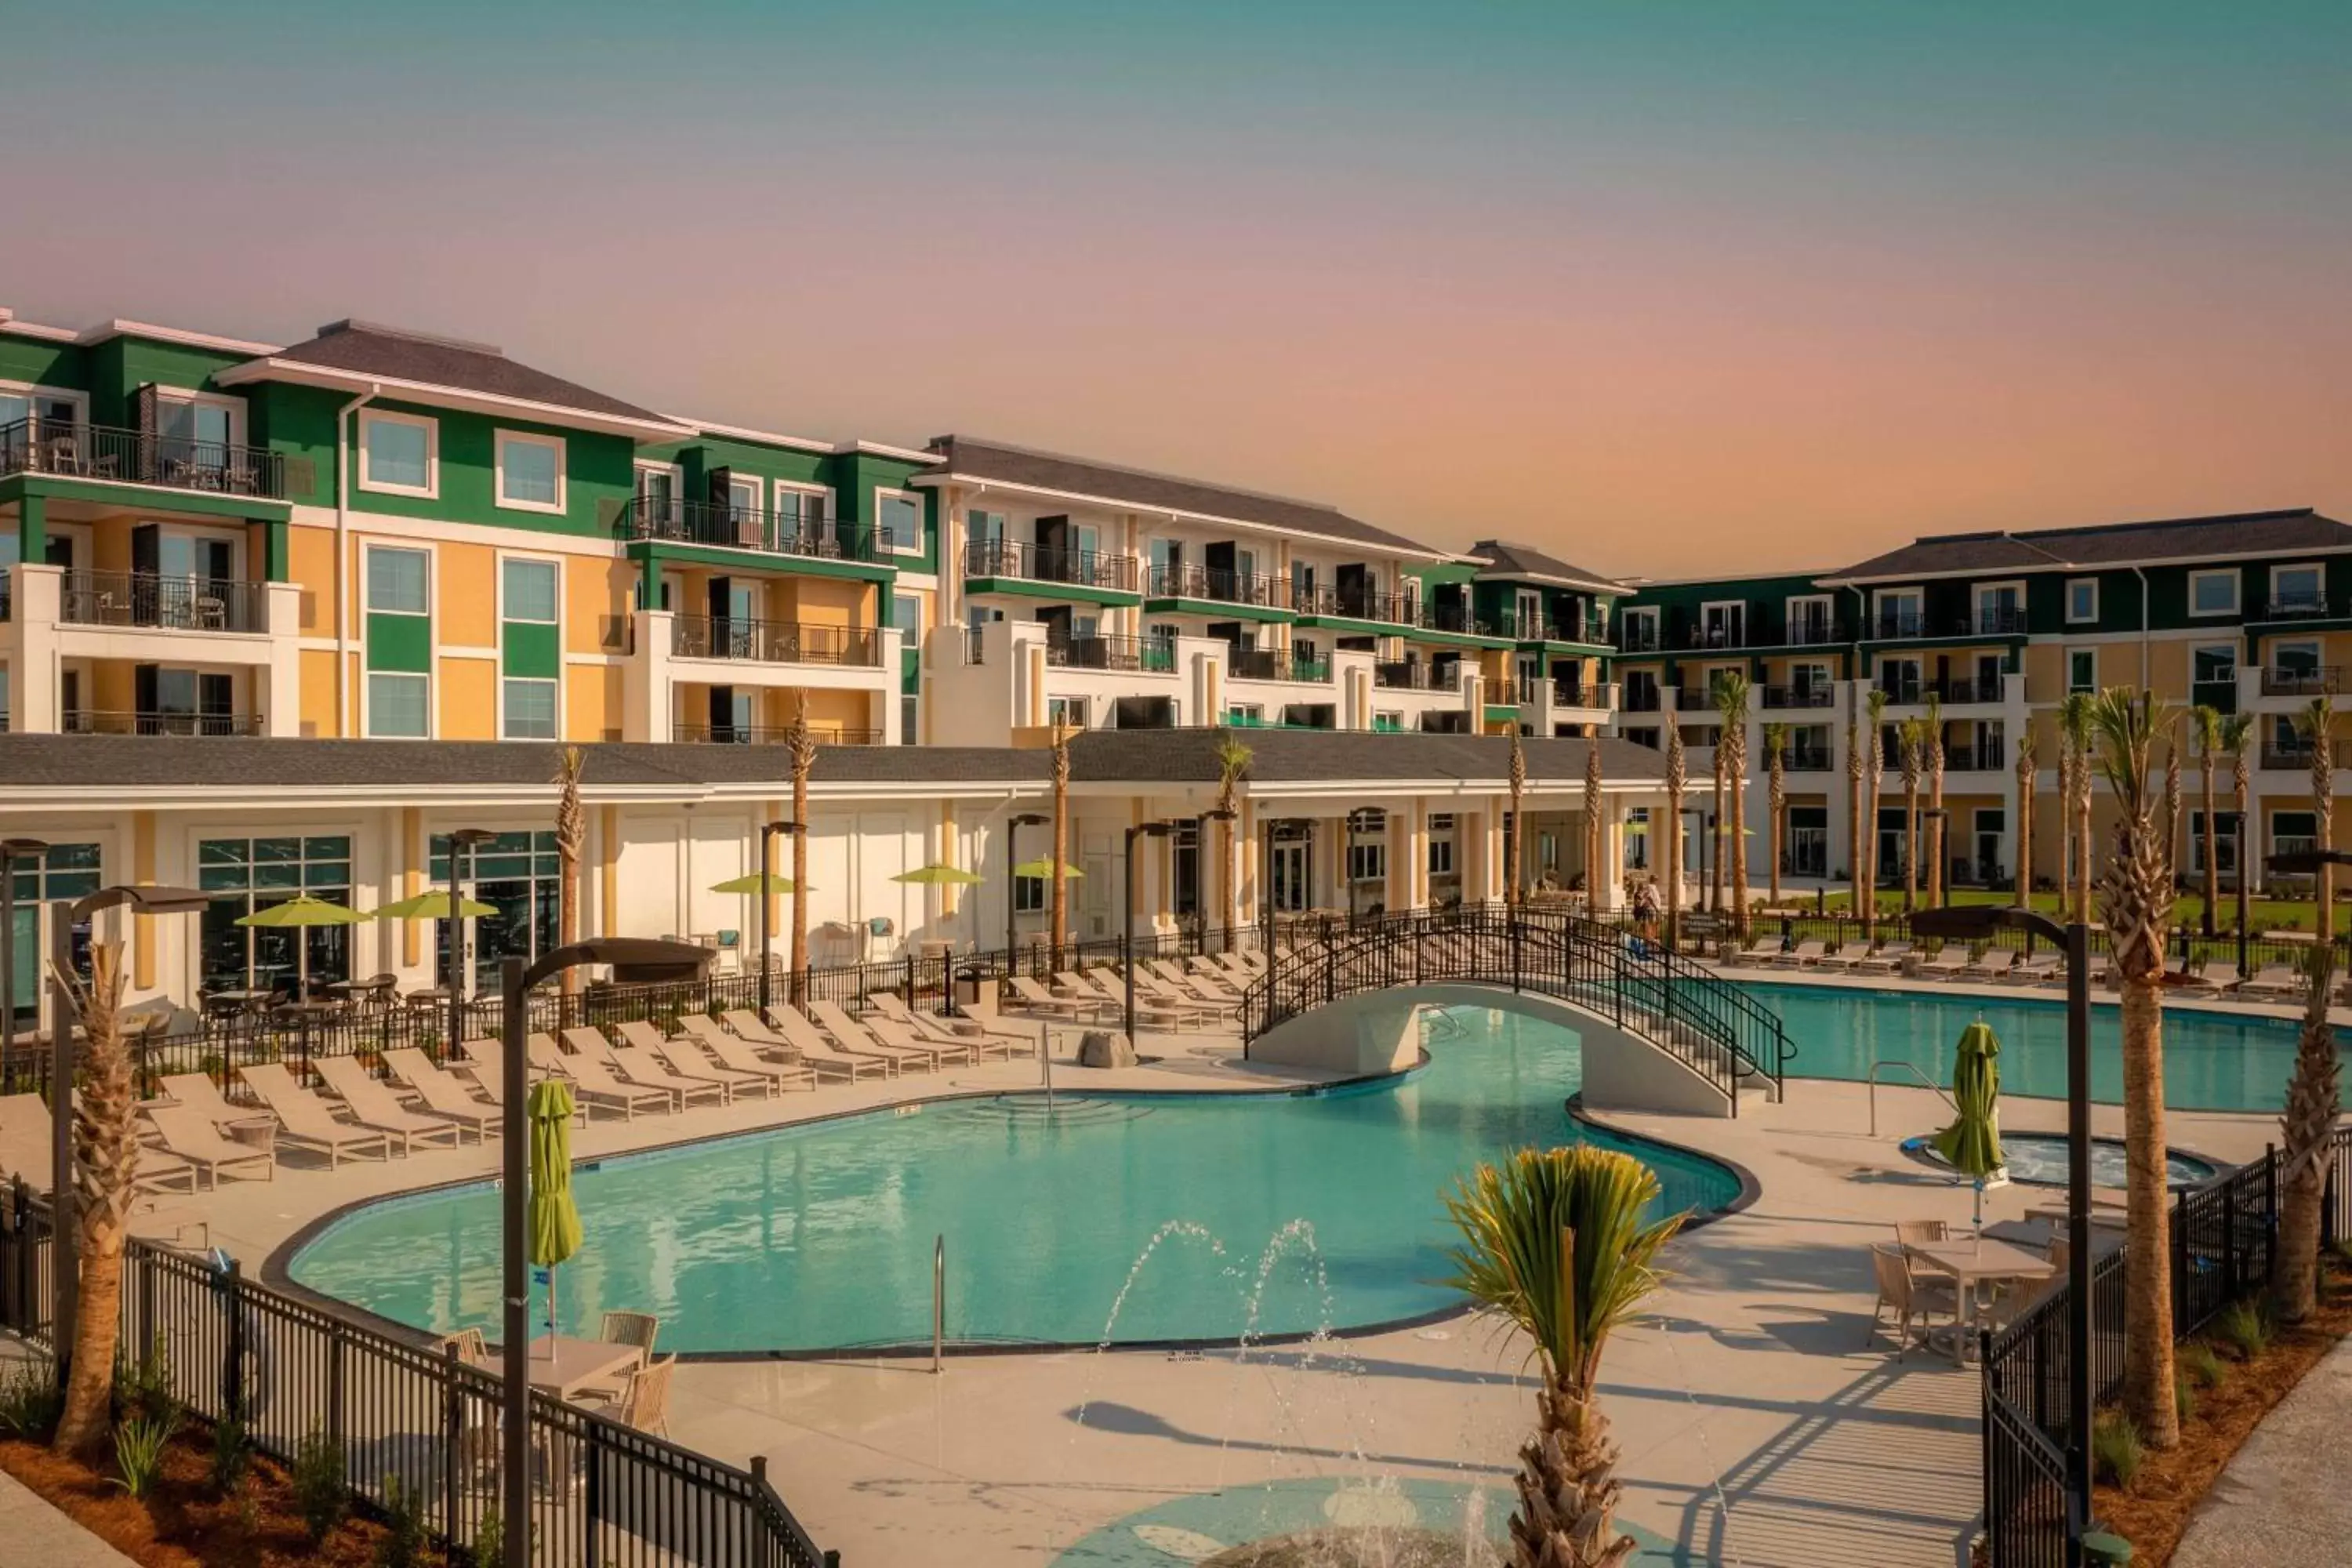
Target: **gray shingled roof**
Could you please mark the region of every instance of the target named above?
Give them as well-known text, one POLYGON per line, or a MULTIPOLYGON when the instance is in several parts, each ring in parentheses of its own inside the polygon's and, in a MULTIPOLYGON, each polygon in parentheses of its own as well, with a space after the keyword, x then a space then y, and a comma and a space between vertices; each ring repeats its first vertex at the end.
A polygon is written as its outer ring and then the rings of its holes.
POLYGON ((1525 544, 1499 540, 1482 540, 1465 552, 1480 563, 1479 577, 1550 579, 1620 592, 1631 591, 1626 585, 1525 544))
POLYGON ((496 347, 451 340, 354 321, 343 321, 320 329, 318 336, 266 356, 358 374, 379 376, 537 403, 604 416, 668 423, 662 416, 509 359, 496 347))
POLYGON ((2290 510, 2035 531, 1983 532, 1925 537, 1899 548, 1824 575, 1822 581, 1872 580, 2010 570, 2030 571, 2188 559, 2285 554, 2298 552, 2352 549, 2352 528, 2305 508, 2290 510))
MULTIPOLYGON (((1504 737, 1408 733, 1264 730, 1171 729, 1088 732, 1072 742, 1074 782, 1171 784, 1214 783, 1221 777, 1216 745, 1228 733, 1252 749, 1249 778, 1265 784, 1449 779, 1501 788, 1507 781, 1509 743, 1504 737)), ((1522 742, 1531 780, 1582 782, 1589 741, 1535 737, 1522 742)), ((1620 739, 1600 740, 1605 775, 1618 781, 1664 778, 1664 759, 1660 751, 1620 739)))
POLYGON ((1443 558, 1446 553, 1343 513, 1331 506, 951 435, 936 438, 929 448, 940 455, 940 470, 956 477, 1099 498, 1143 510, 1191 513, 1310 533, 1335 540, 1443 558))

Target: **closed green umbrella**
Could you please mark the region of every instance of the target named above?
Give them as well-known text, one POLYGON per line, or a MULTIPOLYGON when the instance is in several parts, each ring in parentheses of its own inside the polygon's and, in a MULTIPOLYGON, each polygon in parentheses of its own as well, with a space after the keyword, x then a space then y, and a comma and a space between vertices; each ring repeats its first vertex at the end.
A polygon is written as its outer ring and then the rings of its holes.
MULTIPOLYGON (((370 910, 368 918, 410 920, 450 918, 451 891, 436 888, 370 910)), ((499 913, 496 907, 473 899, 461 899, 457 906, 460 918, 480 918, 499 913)))
POLYGON ((981 875, 958 868, 938 864, 930 864, 894 875, 889 879, 903 884, 969 886, 981 884, 986 879, 981 875))
MULTIPOLYGON (((236 919, 235 925, 260 929, 295 929, 354 925, 369 918, 347 907, 302 894, 236 919)), ((295 942, 298 957, 298 1000, 308 1000, 308 941, 298 937, 295 942)))
POLYGON ((1933 1147, 1956 1171, 1974 1181, 1976 1192, 1976 1221, 1981 1226, 1982 1197, 1987 1184, 2002 1172, 2005 1164, 1998 1131, 1999 1039, 1990 1026, 1979 1020, 1969 1026, 1958 1042, 1952 1094, 1958 1113, 1956 1121, 1931 1139, 1933 1147))
POLYGON ((583 1240, 581 1221, 572 1194, 569 1131, 576 1103, 567 1082, 551 1077, 534 1084, 525 1103, 530 1149, 526 1226, 528 1256, 531 1265, 549 1269, 549 1318, 551 1334, 555 1313, 555 1268, 576 1253, 583 1240))

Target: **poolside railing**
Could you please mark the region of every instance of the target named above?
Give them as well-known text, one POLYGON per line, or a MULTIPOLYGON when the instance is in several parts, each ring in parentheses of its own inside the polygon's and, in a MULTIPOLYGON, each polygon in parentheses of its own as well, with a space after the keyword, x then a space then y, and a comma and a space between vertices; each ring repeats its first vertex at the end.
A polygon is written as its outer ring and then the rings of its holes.
MULTIPOLYGON (((2067 1287, 2062 1283, 2003 1328, 1982 1335, 1983 1501, 1990 1568, 2071 1568, 2066 1534, 2064 1457, 2071 1444, 2068 1384, 2072 1343, 2067 1287)), ((2169 1217, 2173 1330, 2179 1340, 2200 1332, 2229 1306, 2266 1288, 2276 1263, 2280 1205, 2280 1162, 2274 1148, 2259 1159, 2177 1193, 2169 1217)), ((2123 1384, 2127 1248, 2119 1247, 2096 1259, 2092 1268, 2091 1384, 2094 1406, 2112 1403, 2123 1384)), ((2336 1128, 2328 1146, 2321 1218, 2323 1251, 2352 1232, 2352 1124, 2336 1128)))
MULTIPOLYGON (((135 1238, 124 1255, 120 1331, 123 1363, 161 1375, 184 1413, 209 1428, 234 1416, 257 1452, 288 1465, 304 1443, 321 1438, 338 1450, 353 1505, 381 1516, 394 1496, 415 1500, 427 1531, 454 1555, 470 1552, 494 1511, 503 1518, 499 1378, 418 1335, 356 1321, 245 1278, 236 1266, 135 1238)), ((742 1469, 535 1390, 529 1409, 531 1479, 528 1525, 535 1563, 625 1568, 835 1568, 838 1559, 819 1550, 768 1481, 761 1458, 742 1469)), ((18 1184, 0 1211, 0 1325, 46 1348, 48 1337, 49 1212, 18 1184)))

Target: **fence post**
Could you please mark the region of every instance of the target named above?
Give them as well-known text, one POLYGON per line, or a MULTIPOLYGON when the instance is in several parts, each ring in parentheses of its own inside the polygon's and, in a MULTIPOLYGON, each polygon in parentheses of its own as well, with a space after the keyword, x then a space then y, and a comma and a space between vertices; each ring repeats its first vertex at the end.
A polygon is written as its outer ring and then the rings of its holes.
POLYGON ((344 1452, 345 1330, 340 1319, 330 1318, 327 1417, 325 1432, 348 1472, 348 1455, 344 1452))
POLYGON ((595 1552, 604 1512, 604 1438, 601 1421, 593 1416, 580 1417, 586 1430, 584 1462, 583 1539, 582 1544, 587 1561, 601 1561, 601 1555, 595 1552))
POLYGON ((451 1562, 457 1560, 458 1542, 460 1449, 463 1440, 463 1400, 458 1368, 461 1364, 457 1342, 453 1340, 444 1342, 442 1371, 443 1408, 442 1418, 443 1462, 441 1466, 443 1534, 451 1562))
POLYGON ((907 952, 905 964, 906 975, 904 1002, 910 1011, 914 1006, 917 985, 917 955, 911 944, 907 952))

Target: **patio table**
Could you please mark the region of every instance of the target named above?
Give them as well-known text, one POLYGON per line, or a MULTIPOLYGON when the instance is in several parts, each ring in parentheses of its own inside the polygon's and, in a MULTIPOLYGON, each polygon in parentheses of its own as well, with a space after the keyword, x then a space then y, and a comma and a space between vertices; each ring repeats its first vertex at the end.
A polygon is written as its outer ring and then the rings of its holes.
MULTIPOLYGON (((621 1373, 635 1371, 644 1363, 640 1347, 562 1335, 541 1335, 529 1341, 528 1373, 531 1385, 570 1401, 582 1387, 613 1382, 621 1373)), ((503 1358, 493 1352, 479 1363, 486 1371, 503 1378, 503 1358)))
POLYGON ((1956 1300, 1967 1303, 1969 1321, 1951 1329, 1954 1360, 1965 1363, 1970 1336, 1962 1331, 1980 1324, 1986 1305, 1980 1296, 1980 1286, 2046 1281, 2058 1270, 2045 1256, 2005 1241, 1978 1237, 1960 1237, 1941 1242, 1909 1244, 1905 1250, 1914 1262, 1954 1279, 1956 1300))

